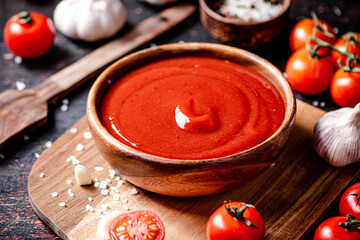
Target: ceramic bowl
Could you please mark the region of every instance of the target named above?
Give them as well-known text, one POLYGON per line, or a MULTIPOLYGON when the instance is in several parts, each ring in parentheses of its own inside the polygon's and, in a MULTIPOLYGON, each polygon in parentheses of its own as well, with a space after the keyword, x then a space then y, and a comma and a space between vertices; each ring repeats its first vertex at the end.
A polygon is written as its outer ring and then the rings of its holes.
POLYGON ((201 22, 213 37, 223 43, 248 49, 254 49, 259 47, 268 42, 281 32, 281 31, 286 24, 288 19, 290 4, 291 6, 291 0, 278 0, 283 6, 282 11, 276 16, 266 21, 260 22, 244 22, 238 19, 232 18, 227 18, 214 11, 213 7, 212 7, 217 0, 199 0, 201 22))
POLYGON ((160 46, 143 50, 127 56, 119 60, 105 70, 94 83, 89 93, 87 103, 87 115, 88 123, 97 147, 103 157, 114 170, 128 181, 139 187, 149 191, 165 195, 187 197, 210 195, 230 190, 241 185, 257 176, 271 165, 283 148, 293 127, 295 117, 296 103, 293 91, 281 72, 269 62, 247 51, 232 47, 218 44, 202 43, 180 43, 160 46), (118 79, 124 74, 144 64, 154 61, 184 55, 206 56, 229 60, 246 66, 258 72, 271 81, 280 93, 285 103, 285 118, 278 130, 270 137, 260 144, 250 149, 230 156, 212 159, 194 160, 180 160, 164 158, 144 153, 123 144, 110 135, 100 121, 98 114, 98 107, 104 94, 111 85, 111 80, 118 79))

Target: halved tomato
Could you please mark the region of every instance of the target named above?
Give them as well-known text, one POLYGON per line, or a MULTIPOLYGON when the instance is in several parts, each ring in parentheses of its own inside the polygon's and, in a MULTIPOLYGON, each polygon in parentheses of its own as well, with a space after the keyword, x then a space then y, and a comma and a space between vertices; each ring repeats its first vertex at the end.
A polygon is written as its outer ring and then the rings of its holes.
POLYGON ((134 240, 145 240, 149 239, 154 240, 163 240, 165 237, 165 228, 163 223, 159 217, 154 213, 148 210, 140 210, 122 214, 115 218, 111 223, 109 227, 109 234, 111 240, 119 240, 123 239, 134 240))

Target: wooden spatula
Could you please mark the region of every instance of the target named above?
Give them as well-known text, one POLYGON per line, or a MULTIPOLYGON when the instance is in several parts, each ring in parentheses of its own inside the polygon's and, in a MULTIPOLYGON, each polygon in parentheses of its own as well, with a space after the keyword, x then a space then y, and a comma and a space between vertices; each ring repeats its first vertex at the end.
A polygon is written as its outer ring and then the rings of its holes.
POLYGON ((104 45, 67 67, 52 75, 42 83, 31 89, 27 89, 22 91, 12 90, 7 90, 0 94, 0 150, 2 150, 5 146, 31 130, 42 125, 46 122, 48 113, 48 105, 55 102, 80 85, 98 74, 107 66, 127 53, 143 45, 176 25, 191 15, 196 9, 195 5, 187 4, 182 4, 167 9, 158 14, 143 21, 136 26, 126 34, 104 45))

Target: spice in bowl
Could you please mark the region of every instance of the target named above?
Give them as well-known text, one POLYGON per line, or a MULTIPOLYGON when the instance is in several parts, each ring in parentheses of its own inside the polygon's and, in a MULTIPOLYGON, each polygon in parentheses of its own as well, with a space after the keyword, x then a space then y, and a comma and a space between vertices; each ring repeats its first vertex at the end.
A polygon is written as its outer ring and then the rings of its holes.
POLYGON ((221 1, 217 1, 214 6, 215 10, 220 14, 227 18, 234 18, 240 20, 244 22, 263 22, 268 20, 274 17, 279 15, 283 8, 283 5, 279 2, 275 0, 223 0, 221 1))

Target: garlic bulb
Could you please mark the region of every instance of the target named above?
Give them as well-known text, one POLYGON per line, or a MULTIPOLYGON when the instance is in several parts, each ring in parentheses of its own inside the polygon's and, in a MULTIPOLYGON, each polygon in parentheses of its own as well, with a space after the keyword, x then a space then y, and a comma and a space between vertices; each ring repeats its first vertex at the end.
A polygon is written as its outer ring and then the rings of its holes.
POLYGON ((62 0, 56 7, 54 11, 54 21, 56 28, 66 36, 70 38, 84 40, 84 41, 93 42, 110 37, 117 33, 125 24, 126 20, 126 10, 120 0, 62 0))
POLYGON ((148 3, 152 5, 159 6, 165 5, 169 3, 179 1, 177 0, 139 0, 139 1, 148 3))
POLYGON ((344 108, 326 113, 316 124, 314 130, 314 146, 317 153, 333 166, 340 167, 356 162, 360 162, 360 103, 353 108, 344 108))

